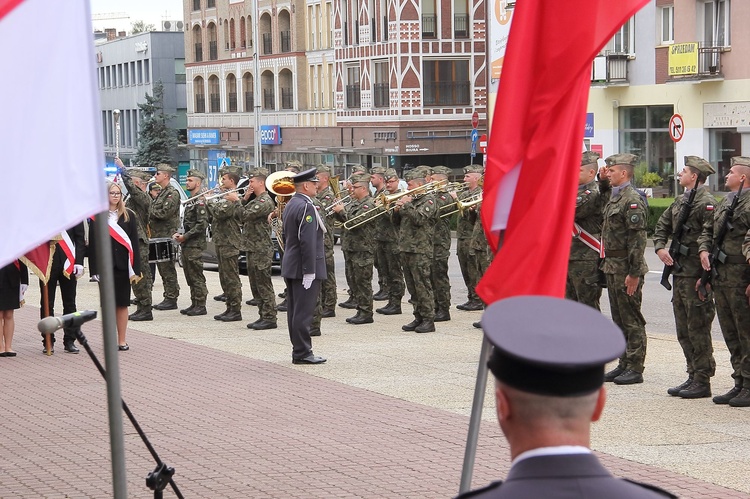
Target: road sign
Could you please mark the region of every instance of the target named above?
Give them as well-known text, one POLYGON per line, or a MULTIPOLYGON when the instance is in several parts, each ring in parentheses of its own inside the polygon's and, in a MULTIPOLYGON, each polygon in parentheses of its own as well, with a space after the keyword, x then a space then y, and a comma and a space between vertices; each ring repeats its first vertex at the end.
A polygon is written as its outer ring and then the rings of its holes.
POLYGON ((479 150, 482 154, 486 154, 487 148, 487 136, 488 135, 484 134, 479 138, 479 150))
POLYGON ((479 122, 479 117, 478 112, 475 111, 472 116, 472 128, 476 130, 478 126, 479 122))
POLYGON ((475 158, 476 156, 476 141, 472 142, 471 154, 471 158, 475 158))
POLYGON ((682 116, 678 114, 674 114, 670 119, 669 126, 669 130, 670 138, 676 143, 680 141, 684 135, 684 122, 682 116))
POLYGON ((474 145, 477 141, 479 137, 479 135, 477 130, 476 128, 472 130, 471 135, 471 140, 474 145))

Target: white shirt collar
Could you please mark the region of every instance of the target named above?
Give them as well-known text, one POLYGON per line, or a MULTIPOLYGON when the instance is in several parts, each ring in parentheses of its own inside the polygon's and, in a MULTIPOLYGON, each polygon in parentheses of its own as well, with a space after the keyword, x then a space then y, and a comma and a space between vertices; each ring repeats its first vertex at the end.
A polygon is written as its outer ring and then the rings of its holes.
POLYGON ((565 445, 561 446, 544 447, 528 450, 518 455, 511 463, 511 468, 519 462, 525 459, 535 457, 555 455, 589 454, 591 454, 591 450, 587 447, 579 446, 565 445))

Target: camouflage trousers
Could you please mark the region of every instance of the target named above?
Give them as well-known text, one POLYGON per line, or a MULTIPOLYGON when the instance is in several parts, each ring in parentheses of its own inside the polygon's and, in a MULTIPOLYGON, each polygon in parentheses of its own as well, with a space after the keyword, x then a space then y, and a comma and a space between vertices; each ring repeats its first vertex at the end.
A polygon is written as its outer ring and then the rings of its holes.
POLYGON ((714 288, 716 311, 724 339, 730 354, 730 360, 733 370, 732 376, 735 381, 735 385, 750 389, 750 306, 744 287, 724 287, 717 284, 714 288))
POLYGON ((706 301, 700 300, 695 289, 696 277, 679 277, 675 276, 673 280, 673 295, 672 302, 676 326, 677 337, 686 358, 687 372, 695 381, 708 383, 715 372, 715 364, 711 334, 711 328, 715 313, 713 296, 709 295, 706 301))
POLYGON ((239 274, 238 262, 239 250, 231 246, 221 246, 217 245, 216 250, 218 262, 218 268, 220 283, 223 291, 226 296, 227 311, 241 311, 242 295, 242 286, 239 274))
POLYGON ((152 297, 153 277, 150 270, 149 261, 149 246, 148 241, 139 240, 139 248, 141 267, 142 279, 132 285, 133 293, 137 302, 137 309, 150 312, 152 308, 152 297))
POLYGON ((414 313, 415 317, 425 320, 433 320, 435 315, 435 302, 430 273, 432 254, 406 253, 401 253, 401 259, 406 285, 413 301, 414 313))
POLYGON ((376 250, 376 258, 382 262, 379 271, 384 276, 384 282, 380 287, 388 293, 389 301, 399 304, 405 292, 405 287, 403 274, 400 261, 400 255, 397 241, 377 241, 376 250))
POLYGON ((350 289, 358 311, 365 315, 373 315, 373 297, 372 284, 374 260, 374 253, 361 251, 344 251, 345 265, 348 274, 351 278, 350 289))
POLYGON ((260 319, 275 322, 277 321, 277 314, 275 296, 275 291, 272 282, 272 248, 261 252, 247 252, 246 255, 248 277, 253 297, 259 301, 258 308, 260 319))
POLYGON ((374 257, 374 268, 377 272, 378 278, 377 277, 378 287, 379 290, 387 290, 387 283, 385 279, 384 271, 383 267, 384 263, 381 256, 377 251, 378 241, 373 241, 376 247, 374 257))
POLYGON ((431 274, 431 280, 432 284, 436 310, 446 311, 450 310, 451 303, 450 284, 450 279, 448 273, 448 264, 449 254, 441 255, 435 254, 432 259, 431 274))
POLYGON ((205 306, 208 292, 203 268, 203 264, 201 256, 203 250, 199 247, 182 247, 182 264, 185 278, 190 289, 191 301, 193 305, 201 306, 205 306))
POLYGON ((640 276, 639 283, 633 296, 628 296, 625 285, 625 274, 606 274, 612 320, 622 329, 626 342, 626 350, 618 363, 619 367, 643 373, 647 347, 647 339, 645 329, 646 322, 641 312, 642 292, 644 277, 640 276))
POLYGON ((569 263, 566 284, 566 291, 565 298, 574 301, 587 305, 600 311, 600 300, 602 292, 599 282, 599 277, 598 260, 593 260, 571 260, 569 263))
POLYGON ((468 301, 479 301, 479 297, 476 293, 475 288, 478 282, 479 268, 474 251, 471 248, 471 243, 470 239, 458 239, 457 244, 457 254, 463 279, 468 291, 468 301))
POLYGON ((179 296, 180 289, 179 285, 174 261, 167 261, 163 262, 157 262, 157 268, 162 280, 164 289, 163 296, 165 299, 176 300, 179 296))
POLYGON ((321 283, 321 308, 327 310, 335 310, 337 301, 337 289, 334 254, 332 248, 330 251, 326 248, 325 255, 325 259, 327 275, 326 280, 321 283))

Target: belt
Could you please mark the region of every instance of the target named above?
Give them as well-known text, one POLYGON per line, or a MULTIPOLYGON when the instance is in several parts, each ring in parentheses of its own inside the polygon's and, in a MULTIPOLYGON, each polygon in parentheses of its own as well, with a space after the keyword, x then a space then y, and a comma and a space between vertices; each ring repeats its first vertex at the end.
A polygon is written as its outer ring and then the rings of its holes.
POLYGON ((605 249, 605 258, 610 257, 627 257, 628 255, 628 251, 626 250, 615 250, 605 249))
POLYGON ((727 255, 723 263, 728 264, 745 264, 747 263, 747 259, 742 255, 727 255))

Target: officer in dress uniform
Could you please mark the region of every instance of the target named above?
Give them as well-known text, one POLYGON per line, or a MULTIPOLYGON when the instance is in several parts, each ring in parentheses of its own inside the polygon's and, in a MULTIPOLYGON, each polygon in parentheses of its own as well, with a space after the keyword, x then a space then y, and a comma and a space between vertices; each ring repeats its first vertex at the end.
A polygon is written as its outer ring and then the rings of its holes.
MULTIPOLYGON (((175 233, 172 237, 181 245, 182 262, 185 278, 190 289, 191 299, 191 306, 185 309, 180 310, 180 313, 189 316, 196 316, 207 315, 207 311, 205 306, 208 292, 203 269, 202 253, 206 248, 206 233, 209 222, 205 199, 202 195, 198 200, 187 204, 184 211, 183 222, 184 230, 183 234, 175 233)), ((192 197, 199 196, 206 178, 202 172, 191 168, 187 173, 186 186, 192 197)))
MULTIPOLYGON (((175 170, 172 166, 163 163, 156 166, 157 171, 155 179, 161 190, 152 204, 149 223, 152 238, 171 238, 180 226, 180 196, 176 189, 170 184, 171 175, 175 170)), ((157 310, 173 310, 178 308, 177 301, 179 294, 179 286, 174 261, 157 262, 158 272, 162 279, 164 288, 164 298, 162 302, 152 307, 157 310)))
MULTIPOLYGON (((450 312, 451 301, 450 280, 448 273, 448 261, 450 256, 451 236, 450 222, 452 217, 438 217, 433 238, 433 255, 431 271, 431 277, 435 301, 435 322, 449 321, 451 319, 450 312)), ((454 202, 446 187, 437 190, 434 194, 438 212, 441 213, 443 209, 454 202)), ((444 166, 434 166, 432 170, 432 181, 448 181, 453 170, 444 166)))
POLYGON ((656 487, 613 477, 590 450, 591 423, 599 419, 603 411, 606 397, 603 382, 605 364, 621 355, 625 346, 622 333, 616 325, 593 308, 569 300, 540 296, 519 296, 495 302, 488 307, 481 321, 487 340, 495 346, 488 365, 495 378, 495 397, 498 422, 509 443, 512 464, 505 482, 496 482, 485 488, 460 495, 460 499, 473 498, 555 499, 560 498, 652 499, 676 496, 656 487))

